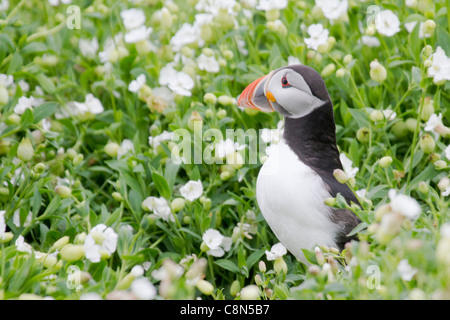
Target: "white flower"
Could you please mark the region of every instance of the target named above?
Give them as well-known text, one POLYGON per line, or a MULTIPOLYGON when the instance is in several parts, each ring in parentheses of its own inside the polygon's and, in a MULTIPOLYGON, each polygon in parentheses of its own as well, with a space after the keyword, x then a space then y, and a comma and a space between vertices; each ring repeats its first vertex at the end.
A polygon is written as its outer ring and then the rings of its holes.
POLYGON ((141 27, 145 22, 146 16, 145 18, 145 14, 142 9, 130 8, 132 9, 125 10, 120 13, 120 15, 123 21, 123 23, 126 29, 129 30, 135 29, 141 27))
POLYGON ((60 4, 69 4, 73 1, 71 0, 48 0, 49 4, 53 6, 58 6, 60 4))
POLYGON ((136 80, 132 80, 129 85, 128 88, 128 90, 135 93, 139 91, 143 86, 146 82, 146 77, 144 74, 140 74, 137 78, 136 80))
POLYGON ((448 145, 445 149, 445 155, 448 160, 450 160, 450 145, 448 145))
POLYGON ((9 0, 3 0, 1 1, 0 2, 0 11, 4 11, 8 10, 9 6, 9 0))
POLYGON ((192 90, 194 86, 194 82, 191 77, 187 74, 183 72, 179 72, 173 68, 173 63, 169 63, 164 67, 160 70, 159 83, 162 85, 167 85, 171 90, 177 94, 185 96, 191 96, 190 90, 192 90))
POLYGON ((95 36, 92 40, 86 39, 80 39, 79 42, 79 48, 83 56, 87 57, 88 58, 95 58, 96 55, 99 48, 99 45, 98 40, 95 36))
POLYGON ((20 209, 17 209, 14 213, 13 218, 13 222, 15 226, 19 228, 22 227, 27 227, 31 225, 32 216, 32 212, 30 210, 23 224, 21 224, 20 219, 20 209))
POLYGON ((288 2, 287 0, 259 0, 259 2, 255 9, 259 10, 268 11, 276 9, 279 10, 287 8, 288 2))
POLYGON ((387 110, 382 110, 382 112, 384 116, 387 121, 391 121, 395 119, 397 115, 396 112, 393 111, 389 109, 385 109, 387 110))
POLYGON ((85 104, 89 112, 93 114, 99 114, 103 112, 104 110, 104 108, 102 104, 99 99, 93 96, 93 94, 89 93, 88 95, 87 93, 85 100, 85 104))
POLYGON ((432 56, 432 65, 428 69, 428 77, 433 77, 433 82, 436 84, 440 84, 450 79, 450 58, 446 56, 444 50, 439 46, 438 46, 432 56))
POLYGON ((170 43, 174 52, 178 52, 186 45, 191 44, 196 42, 200 44, 202 41, 200 37, 202 31, 196 26, 188 23, 184 23, 171 39, 170 43))
POLYGON ((384 10, 376 14, 374 21, 376 30, 381 34, 385 36, 390 37, 394 35, 400 31, 400 22, 397 16, 390 10, 384 10))
POLYGON ((145 25, 140 27, 132 30, 126 33, 124 37, 124 41, 127 43, 135 43, 146 40, 148 39, 153 30, 150 26, 148 29, 145 25))
POLYGON ((440 113, 439 115, 433 114, 430 117, 425 125, 424 131, 433 132, 435 136, 436 140, 437 139, 439 138, 439 134, 436 129, 443 125, 442 118, 442 114, 440 113))
POLYGON ((196 60, 199 68, 201 70, 203 70, 209 73, 215 73, 219 72, 220 67, 218 62, 215 58, 214 56, 210 56, 210 57, 202 53, 196 60))
POLYGON ((196 181, 190 180, 190 181, 186 183, 183 187, 180 188, 180 192, 181 194, 186 200, 193 201, 201 197, 203 193, 203 188, 202 183, 200 180, 196 181))
POLYGON ((390 206, 392 211, 402 214, 405 217, 414 220, 418 218, 421 213, 421 207, 415 199, 403 194, 397 194, 396 190, 392 189, 387 193, 390 199, 390 206))
POLYGON ((128 139, 124 139, 118 149, 117 154, 117 159, 119 159, 123 157, 125 155, 130 152, 134 152, 134 145, 132 141, 128 139))
POLYGON ((343 153, 341 153, 339 157, 343 167, 343 169, 348 178, 352 178, 356 176, 356 174, 359 170, 359 168, 355 167, 357 168, 352 167, 353 164, 351 160, 343 153))
POLYGON ((288 65, 294 65, 301 64, 300 60, 298 60, 300 59, 294 56, 288 56, 288 65))
POLYGON ((234 153, 236 151, 240 151, 245 149, 247 145, 241 145, 237 142, 235 143, 230 139, 225 139, 227 140, 222 140, 216 143, 215 146, 215 157, 219 158, 223 158, 229 155, 234 153))
POLYGON ((131 291, 138 299, 143 300, 150 300, 155 298, 156 296, 156 289, 154 285, 150 282, 148 278, 142 277, 134 280, 131 284, 130 289, 131 291))
POLYGON ((85 255, 87 259, 94 263, 100 262, 102 255, 106 255, 109 256, 116 251, 118 239, 118 235, 114 231, 113 229, 103 224, 99 224, 91 229, 88 235, 86 236, 84 244, 85 255))
POLYGON ((380 41, 376 37, 365 35, 364 34, 361 38, 361 42, 365 45, 371 47, 379 47, 380 45, 380 41))
POLYGON ((32 248, 29 244, 24 241, 24 237, 21 235, 20 234, 15 243, 16 249, 21 252, 30 253, 32 253, 32 248))
POLYGON ((267 250, 265 251, 266 255, 268 261, 272 261, 282 257, 283 256, 287 253, 287 250, 283 244, 279 243, 276 244, 272 246, 270 251, 267 250))
MULTIPOLYGON (((423 39, 425 37, 427 38, 431 37, 431 34, 427 33, 425 34, 423 29, 424 23, 425 22, 420 22, 419 27, 419 35, 418 33, 419 39, 423 39)), ((418 22, 419 21, 414 21, 406 23, 404 25, 407 31, 410 33, 413 31, 418 22)))
POLYGON ((5 234, 6 230, 5 215, 6 210, 0 210, 0 239, 4 239, 5 234))
POLYGON ((170 206, 169 205, 166 199, 161 197, 148 197, 143 201, 142 206, 147 208, 152 212, 158 217, 159 217, 165 221, 175 221, 175 220, 171 212, 170 206))
POLYGON ((445 190, 443 192, 442 190, 442 195, 445 196, 449 196, 450 194, 450 186, 447 186, 445 190))
POLYGON ((12 75, 0 74, 0 87, 4 87, 6 88, 10 86, 14 81, 14 79, 12 75))
POLYGON ((144 275, 144 270, 143 266, 137 265, 135 266, 134 266, 130 272, 130 274, 134 276, 136 278, 140 277, 144 275))
POLYGON ((400 274, 401 278, 405 281, 411 281, 417 272, 417 269, 413 268, 409 263, 407 259, 402 259, 404 260, 401 260, 397 267, 397 270, 400 274))
POLYGON ((327 44, 327 43, 329 32, 328 30, 324 28, 322 24, 313 24, 308 27, 308 33, 310 37, 311 38, 305 38, 304 40, 306 44, 309 49, 317 50, 320 45, 322 45, 327 44))
POLYGON ((367 194, 367 190, 365 189, 359 189, 361 190, 357 190, 356 193, 359 198, 365 198, 367 194))
POLYGON ((161 133, 162 134, 152 137, 154 136, 149 136, 149 145, 154 149, 158 148, 161 143, 161 142, 171 140, 173 136, 173 132, 169 132, 165 130, 161 133))
POLYGON ((103 45, 103 51, 99 52, 98 56, 100 60, 104 65, 106 69, 112 68, 112 65, 108 62, 115 62, 119 58, 127 55, 128 52, 124 45, 123 33, 119 33, 114 36, 114 40, 112 37, 108 37, 105 41, 103 45))
POLYGON ((38 106, 40 103, 32 96, 31 96, 28 98, 24 96, 20 97, 17 104, 14 108, 14 112, 17 114, 22 114, 24 113, 26 109, 31 109, 34 107, 38 106))
POLYGON ((203 240, 209 249, 206 253, 215 257, 222 257, 225 253, 225 252, 230 250, 232 242, 232 239, 229 237, 225 237, 218 231, 213 229, 209 229, 205 231, 202 237, 203 240))
POLYGON ((347 12, 348 6, 348 1, 346 0, 316 0, 316 6, 318 6, 322 11, 325 17, 331 22, 333 22, 338 19, 345 16, 347 12))

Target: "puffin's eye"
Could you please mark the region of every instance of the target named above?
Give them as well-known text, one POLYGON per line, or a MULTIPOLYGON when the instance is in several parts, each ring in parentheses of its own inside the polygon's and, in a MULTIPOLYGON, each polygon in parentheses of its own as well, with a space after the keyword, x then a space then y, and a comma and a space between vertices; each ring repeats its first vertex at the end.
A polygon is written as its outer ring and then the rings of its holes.
POLYGON ((285 87, 290 86, 290 85, 286 77, 287 76, 284 76, 281 81, 282 87, 285 87))

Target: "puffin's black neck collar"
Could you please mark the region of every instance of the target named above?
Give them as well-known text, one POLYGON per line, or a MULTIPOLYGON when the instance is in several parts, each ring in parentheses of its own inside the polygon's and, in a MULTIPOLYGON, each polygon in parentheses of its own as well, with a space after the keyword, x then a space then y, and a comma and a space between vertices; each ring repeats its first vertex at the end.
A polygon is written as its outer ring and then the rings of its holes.
POLYGON ((339 192, 348 200, 358 203, 357 199, 347 185, 343 185, 336 181, 333 175, 334 169, 342 169, 342 165, 339 158, 339 153, 336 143, 335 124, 332 103, 328 100, 324 105, 318 108, 306 116, 299 118, 285 118, 285 126, 283 136, 287 144, 304 164, 312 168, 324 181, 330 188, 331 195, 334 196, 339 192))

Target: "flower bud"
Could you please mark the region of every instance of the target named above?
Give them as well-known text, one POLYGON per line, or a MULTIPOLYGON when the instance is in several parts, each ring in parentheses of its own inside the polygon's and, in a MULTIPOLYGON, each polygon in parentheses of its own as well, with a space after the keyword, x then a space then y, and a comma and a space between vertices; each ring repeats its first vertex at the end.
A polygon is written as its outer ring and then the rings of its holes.
POLYGON ((432 55, 433 51, 433 49, 431 45, 426 45, 423 50, 423 52, 424 56, 428 58, 429 57, 432 55))
POLYGON ((2 85, 0 85, 0 106, 2 106, 8 103, 9 99, 9 95, 7 89, 2 85))
POLYGON ((178 212, 182 210, 185 206, 185 200, 182 198, 175 198, 171 203, 170 205, 173 211, 174 212, 178 212))
POLYGON ((83 154, 80 154, 76 155, 72 162, 74 166, 78 166, 84 159, 84 158, 83 154))
POLYGON ((54 243, 50 250, 50 251, 57 250, 61 250, 64 246, 68 244, 69 240, 70 240, 68 236, 64 236, 62 237, 54 243))
POLYGON ((268 21, 274 21, 280 18, 280 13, 279 9, 270 9, 272 10, 268 10, 265 12, 265 16, 268 21))
POLYGON ((227 115, 227 114, 226 110, 222 109, 219 109, 217 113, 217 115, 218 119, 222 119, 226 117, 227 115))
POLYGON ((433 164, 437 170, 441 170, 446 168, 447 166, 446 162, 443 160, 438 160, 433 163, 433 164))
POLYGON ((204 95, 203 100, 206 104, 209 104, 214 105, 217 101, 217 100, 216 96, 212 93, 209 92, 204 95))
POLYGON ((23 138, 19 144, 17 151, 17 156, 23 161, 30 161, 32 158, 34 154, 34 150, 31 141, 27 138, 23 138))
POLYGON ((34 167, 34 171, 39 174, 43 173, 45 170, 45 165, 42 163, 37 163, 34 167))
POLYGON ((263 285, 263 281, 260 275, 258 273, 256 276, 255 274, 254 281, 255 279, 255 284, 259 286, 263 285))
POLYGON ((223 95, 218 98, 219 105, 220 104, 225 106, 230 105, 236 104, 235 103, 235 99, 231 97, 226 95, 223 95))
POLYGON ((352 55, 350 54, 346 54, 348 55, 344 56, 343 61, 345 65, 348 65, 353 59, 352 55))
POLYGON ((190 130, 194 130, 195 126, 198 126, 202 124, 203 123, 203 119, 201 115, 197 111, 193 111, 191 114, 191 115, 188 120, 188 127, 190 130))
POLYGON ((375 110, 371 112, 369 116, 372 121, 374 122, 378 122, 384 120, 385 117, 384 116, 383 112, 379 110, 375 110))
POLYGON ((316 259, 318 263, 318 264, 322 266, 324 264, 325 260, 325 258, 322 251, 319 247, 315 247, 315 251, 316 259))
POLYGON ((375 81, 380 83, 384 81, 385 80, 387 76, 387 72, 385 68, 379 63, 377 59, 374 59, 370 64, 370 75, 371 79, 375 81))
POLYGON ((370 138, 370 132, 369 128, 365 127, 360 127, 362 128, 359 128, 356 134, 357 140, 364 143, 368 142, 370 138))
POLYGON ((339 68, 336 72, 336 76, 337 78, 341 78, 345 76, 346 72, 347 71, 343 68, 339 68))
POLYGON ((332 197, 328 197, 330 198, 326 198, 324 201, 324 202, 327 206, 334 207, 337 203, 337 202, 336 198, 332 197))
POLYGON ((409 118, 405 121, 407 129, 411 132, 415 132, 417 124, 417 120, 413 118, 409 118))
POLYGON ((261 260, 258 265, 259 271, 263 273, 265 273, 267 269, 266 266, 265 262, 261 260))
POLYGON ((424 134, 419 141, 419 145, 422 150, 427 154, 432 153, 435 148, 436 144, 434 138, 429 134, 424 134))
POLYGON ((382 168, 386 168, 391 164, 393 160, 392 157, 388 156, 384 156, 386 157, 382 157, 379 161, 379 163, 382 168))
POLYGON ((333 174, 337 181, 342 184, 346 183, 348 180, 348 178, 344 171, 340 169, 335 169, 333 172, 333 174))
POLYGON ((114 192, 113 191, 112 196, 114 200, 119 202, 123 201, 123 199, 122 195, 118 192, 114 192))
POLYGON ((425 195, 428 194, 429 190, 429 186, 425 181, 421 181, 420 183, 419 181, 418 188, 419 192, 420 192, 425 195))
POLYGON ((425 35, 431 35, 434 31, 436 27, 436 23, 432 20, 431 21, 430 19, 425 21, 422 27, 422 30, 425 35))
POLYGON ((68 261, 75 261, 79 260, 84 257, 84 250, 82 245, 78 245, 68 244, 62 248, 60 252, 60 255, 63 260, 68 261))
POLYGON ((222 173, 221 171, 220 178, 221 180, 225 181, 231 178, 231 173, 228 171, 223 171, 222 173))
POLYGON ((280 257, 276 259, 274 263, 274 271, 278 274, 280 274, 282 272, 285 274, 287 274, 287 265, 283 258, 281 257, 280 257))
POLYGON ((261 292, 261 291, 258 286, 254 285, 248 285, 241 290, 240 295, 241 299, 244 300, 256 300, 260 298, 261 292))
POLYGON ((240 290, 240 284, 238 280, 234 280, 236 281, 233 281, 230 287, 230 292, 231 296, 235 297, 239 292, 240 290))
POLYGON ((109 156, 114 158, 117 157, 118 151, 120 149, 120 145, 117 143, 113 142, 109 142, 105 145, 104 149, 105 153, 109 156))
POLYGON ((408 130, 407 126, 405 122, 401 120, 397 121, 399 122, 394 123, 394 124, 392 127, 392 132, 395 136, 395 137, 399 139, 404 137, 408 134, 408 130))
POLYGON ((425 101, 424 99, 423 103, 421 98, 420 100, 423 104, 420 116, 423 121, 427 121, 434 112, 433 100, 431 100, 431 97, 425 97, 425 101))
POLYGON ((210 198, 206 198, 202 204, 204 210, 207 211, 211 209, 212 203, 211 199, 210 198))
MULTIPOLYGON (((0 243, 6 243, 12 240, 14 236, 15 235, 11 232, 5 232, 1 238, 0 236, 0 243)), ((1 280, 0 283, 1 285, 1 280)))
POLYGON ((327 77, 331 75, 331 74, 335 72, 336 68, 336 67, 334 63, 330 63, 323 69, 321 73, 322 77, 327 77))
POLYGON ((212 284, 205 280, 201 279, 197 281, 196 286, 202 293, 206 295, 210 295, 214 292, 214 288, 212 284))
POLYGON ((319 275, 321 270, 319 266, 315 265, 311 265, 308 269, 308 271, 311 275, 315 276, 319 275))
POLYGON ((440 191, 443 192, 450 186, 450 179, 448 177, 445 177, 441 178, 437 185, 440 191))
POLYGON ((68 187, 63 185, 59 185, 55 187, 55 191, 62 199, 67 198, 71 196, 71 189, 68 187))

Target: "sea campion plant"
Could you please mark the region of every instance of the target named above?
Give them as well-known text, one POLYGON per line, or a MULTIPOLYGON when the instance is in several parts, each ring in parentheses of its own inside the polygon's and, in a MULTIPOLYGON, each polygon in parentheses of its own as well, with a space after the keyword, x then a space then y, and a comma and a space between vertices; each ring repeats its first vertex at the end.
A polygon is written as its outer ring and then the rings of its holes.
POLYGON ((310 0, 300 1, 244 0, 38 1, 0 0, 0 299, 450 299, 450 127, 450 13, 447 1, 416 0, 370 1, 348 0, 310 0), (362 206, 349 205, 341 196, 326 199, 327 206, 352 209, 363 221, 353 232, 360 239, 347 244, 343 252, 319 245, 304 251, 308 265, 295 260, 269 229, 256 203, 255 186, 258 171, 282 136, 283 122, 279 115, 239 109, 235 101, 246 85, 278 67, 301 63, 312 67, 323 75, 334 106, 338 145, 344 170, 334 171, 339 182, 348 184, 358 197, 362 206), (239 142, 226 132, 242 132, 239 142))

